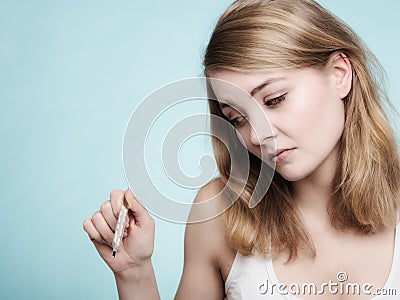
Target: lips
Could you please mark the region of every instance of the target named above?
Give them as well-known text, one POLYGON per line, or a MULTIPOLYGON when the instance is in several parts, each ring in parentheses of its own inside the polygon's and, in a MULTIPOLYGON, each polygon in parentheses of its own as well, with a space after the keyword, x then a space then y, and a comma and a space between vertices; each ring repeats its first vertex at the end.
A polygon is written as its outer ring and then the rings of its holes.
POLYGON ((277 156, 283 152, 289 150, 291 150, 291 148, 287 148, 283 149, 279 149, 277 150, 273 153, 269 153, 269 158, 273 158, 277 156))
POLYGON ((269 153, 268 155, 269 159, 273 161, 277 159, 276 158, 282 154, 283 153, 294 149, 296 148, 286 148, 282 149, 280 149, 276 150, 274 153, 269 153))

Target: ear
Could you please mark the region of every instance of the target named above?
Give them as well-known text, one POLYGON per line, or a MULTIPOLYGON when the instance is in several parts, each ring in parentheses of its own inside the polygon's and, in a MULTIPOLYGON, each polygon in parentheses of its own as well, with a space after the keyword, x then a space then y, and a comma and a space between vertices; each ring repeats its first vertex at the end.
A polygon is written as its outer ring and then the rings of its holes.
POLYGON ((334 52, 331 56, 329 62, 329 68, 332 73, 335 83, 339 97, 343 99, 348 95, 351 89, 352 85, 352 67, 350 61, 346 55, 342 52, 334 52))

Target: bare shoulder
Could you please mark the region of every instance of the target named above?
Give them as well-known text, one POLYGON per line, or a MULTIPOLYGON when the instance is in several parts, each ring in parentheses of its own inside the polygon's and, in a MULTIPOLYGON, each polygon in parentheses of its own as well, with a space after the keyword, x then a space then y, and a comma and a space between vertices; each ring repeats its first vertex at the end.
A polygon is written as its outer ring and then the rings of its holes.
POLYGON ((194 202, 195 203, 204 203, 204 201, 210 201, 211 205, 205 208, 208 212, 212 211, 215 213, 215 217, 210 219, 202 224, 203 233, 206 237, 208 235, 211 237, 207 239, 207 246, 210 250, 209 254, 218 268, 221 278, 225 282, 230 270, 236 254, 236 251, 227 243, 226 236, 226 228, 223 219, 223 214, 221 213, 225 208, 226 200, 222 198, 221 192, 224 188, 224 184, 221 179, 216 178, 204 186, 200 190, 194 202))
POLYGON ((210 181, 199 190, 198 196, 200 196, 200 198, 198 197, 196 197, 195 201, 196 201, 207 200, 205 199, 201 199, 201 196, 207 196, 209 197, 219 193, 224 187, 224 184, 220 178, 214 178, 214 179, 210 181))
POLYGON ((199 242, 203 241, 206 242, 196 246, 207 248, 203 251, 212 251, 214 254, 220 250, 221 246, 224 246, 225 242, 225 226, 222 217, 222 213, 224 209, 223 205, 224 201, 221 197, 221 192, 224 187, 224 183, 218 178, 211 181, 202 187, 195 198, 193 204, 186 229, 186 237, 190 239, 192 237, 199 242))
POLYGON ((221 269, 221 265, 227 264, 220 260, 233 260, 234 254, 227 244, 225 237, 225 226, 221 214, 213 216, 214 212, 217 212, 220 207, 218 196, 223 188, 223 184, 219 179, 215 179, 202 187, 195 198, 189 219, 193 223, 188 223, 185 231, 184 254, 184 268, 182 277, 175 300, 176 299, 185 299, 190 298, 195 300, 194 295, 200 299, 223 299, 224 295, 224 282, 225 278, 224 273, 221 269), (203 220, 198 219, 205 216, 212 216, 203 220), (196 212, 195 205, 200 205, 196 212), (203 289, 206 285, 207 289, 203 289))

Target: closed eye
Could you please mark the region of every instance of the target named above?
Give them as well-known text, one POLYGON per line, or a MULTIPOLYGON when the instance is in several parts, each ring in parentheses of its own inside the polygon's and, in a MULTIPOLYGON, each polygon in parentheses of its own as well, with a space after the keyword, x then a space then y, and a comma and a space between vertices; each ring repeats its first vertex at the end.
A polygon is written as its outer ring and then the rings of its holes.
POLYGON ((278 97, 276 97, 272 99, 265 101, 264 104, 269 107, 274 106, 280 103, 286 99, 286 97, 287 93, 285 93, 278 97))
POLYGON ((239 116, 237 117, 229 120, 229 122, 236 128, 244 124, 246 120, 247 119, 243 116, 239 116))

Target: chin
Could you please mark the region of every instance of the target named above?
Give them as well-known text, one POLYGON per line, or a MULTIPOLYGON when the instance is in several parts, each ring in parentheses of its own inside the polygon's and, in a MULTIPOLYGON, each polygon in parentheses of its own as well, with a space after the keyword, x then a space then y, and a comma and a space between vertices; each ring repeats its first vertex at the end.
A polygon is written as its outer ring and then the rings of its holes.
POLYGON ((302 180, 309 176, 309 173, 305 172, 290 170, 280 170, 276 169, 275 171, 281 175, 284 179, 290 182, 294 182, 302 180))

